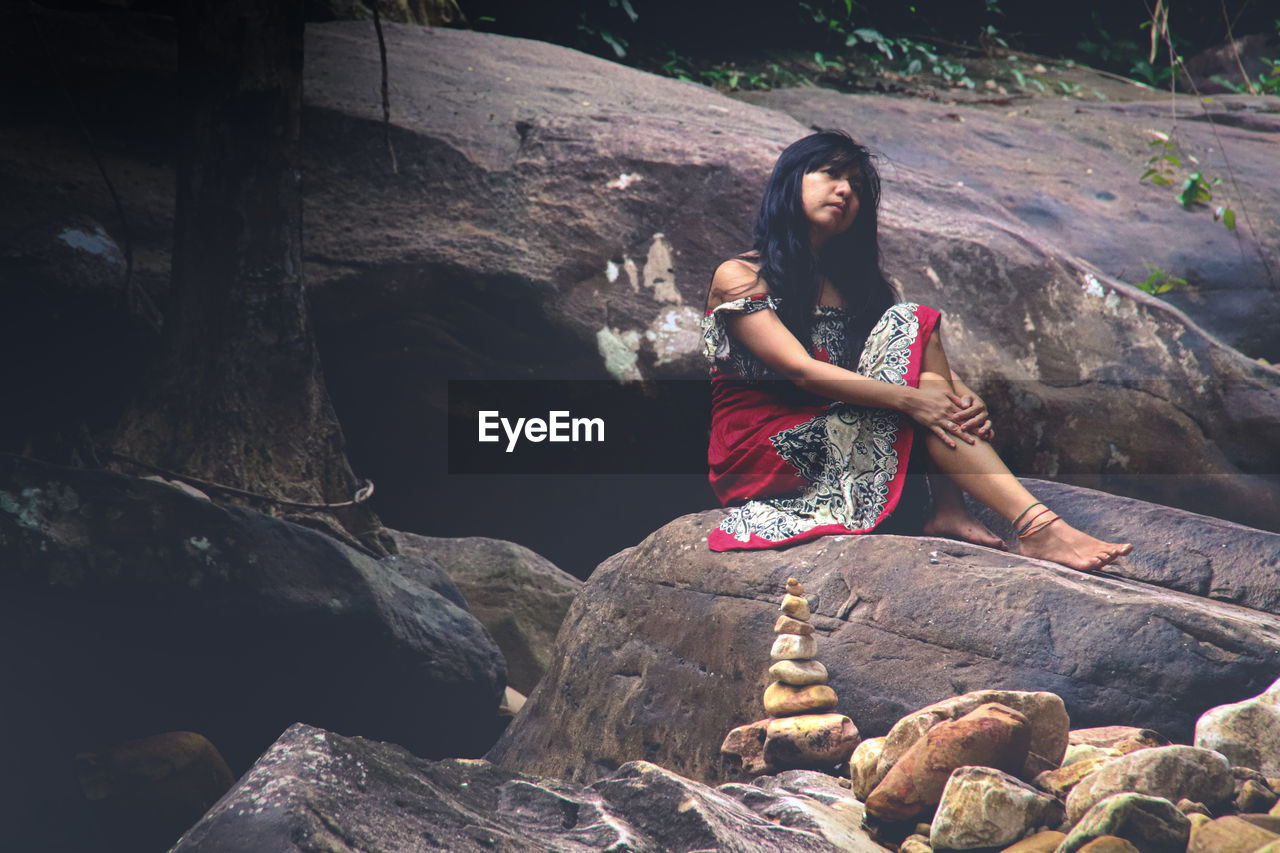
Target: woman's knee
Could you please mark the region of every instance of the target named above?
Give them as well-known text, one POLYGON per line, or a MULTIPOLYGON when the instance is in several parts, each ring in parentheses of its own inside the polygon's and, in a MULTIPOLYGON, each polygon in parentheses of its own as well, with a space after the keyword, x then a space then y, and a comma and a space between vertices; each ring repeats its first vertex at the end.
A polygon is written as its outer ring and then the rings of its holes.
POLYGON ((922 370, 919 375, 919 388, 926 390, 934 390, 951 391, 952 389, 950 378, 932 370, 922 370))

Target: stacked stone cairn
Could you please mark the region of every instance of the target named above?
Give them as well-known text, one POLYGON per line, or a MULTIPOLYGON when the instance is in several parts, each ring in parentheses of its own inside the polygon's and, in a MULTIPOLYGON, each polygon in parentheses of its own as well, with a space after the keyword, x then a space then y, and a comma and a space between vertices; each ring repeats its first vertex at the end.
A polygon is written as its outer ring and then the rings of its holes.
POLYGON ((817 659, 817 642, 802 584, 794 577, 788 579, 780 607, 782 612, 775 623, 769 675, 773 680, 764 692, 763 702, 768 718, 733 729, 721 745, 721 753, 740 763, 743 772, 753 775, 773 773, 786 769, 833 769, 847 762, 859 740, 857 728, 848 717, 833 712, 839 700, 829 685, 827 669, 817 659))

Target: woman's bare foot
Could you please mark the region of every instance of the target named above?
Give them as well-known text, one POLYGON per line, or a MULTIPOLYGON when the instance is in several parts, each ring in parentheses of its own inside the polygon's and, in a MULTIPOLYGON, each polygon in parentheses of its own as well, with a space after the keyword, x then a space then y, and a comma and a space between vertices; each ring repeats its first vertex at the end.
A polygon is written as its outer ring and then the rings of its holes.
POLYGON ((969 513, 962 503, 957 506, 937 505, 923 526, 924 535, 955 539, 1002 550, 1007 550, 1002 540, 969 513))
POLYGON ((1073 528, 1062 519, 1056 518, 1021 540, 1021 552, 1023 556, 1046 560, 1080 571, 1095 571, 1132 551, 1132 546, 1127 543, 1106 543, 1073 528))

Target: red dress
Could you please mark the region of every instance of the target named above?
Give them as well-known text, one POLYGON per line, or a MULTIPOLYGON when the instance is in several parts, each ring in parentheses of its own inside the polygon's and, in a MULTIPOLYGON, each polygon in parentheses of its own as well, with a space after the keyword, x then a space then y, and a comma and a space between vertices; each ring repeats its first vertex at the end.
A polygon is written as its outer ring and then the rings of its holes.
MULTIPOLYGON (((712 425, 708 456, 711 486, 724 505, 742 502, 708 538, 712 550, 775 548, 830 534, 854 534, 872 531, 895 511, 901 496, 915 430, 912 422, 899 412, 830 401, 805 393, 781 378, 732 337, 723 319, 729 314, 776 309, 779 299, 760 293, 725 303, 708 312, 703 322, 704 351, 712 364, 712 425)), ((814 357, 879 380, 918 387, 924 348, 941 315, 930 307, 902 302, 885 311, 858 353, 849 333, 850 317, 843 309, 821 305, 815 310, 811 344, 814 357)))

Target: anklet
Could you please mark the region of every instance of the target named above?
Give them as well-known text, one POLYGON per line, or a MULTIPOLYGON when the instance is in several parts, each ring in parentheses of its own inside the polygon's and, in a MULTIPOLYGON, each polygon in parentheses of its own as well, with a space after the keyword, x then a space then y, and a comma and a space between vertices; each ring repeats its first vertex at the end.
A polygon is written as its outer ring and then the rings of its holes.
POLYGON ((1043 505, 1041 502, 1037 501, 1027 507, 1013 519, 1010 523, 1014 528, 1017 528, 1019 521, 1033 508, 1039 505, 1043 505))
POLYGON ((1052 512, 1046 507, 1026 521, 1017 532, 1018 537, 1021 538, 1027 534, 1027 532, 1037 520, 1047 513, 1052 512))
POLYGON ((1055 516, 1032 530, 1026 531, 1018 535, 1020 540, 1036 534, 1049 526, 1056 521, 1061 520, 1059 516, 1053 515, 1055 516))

